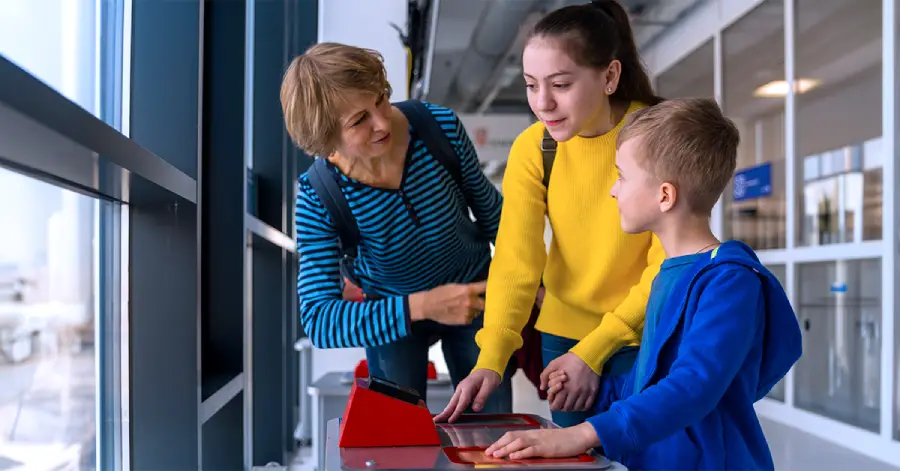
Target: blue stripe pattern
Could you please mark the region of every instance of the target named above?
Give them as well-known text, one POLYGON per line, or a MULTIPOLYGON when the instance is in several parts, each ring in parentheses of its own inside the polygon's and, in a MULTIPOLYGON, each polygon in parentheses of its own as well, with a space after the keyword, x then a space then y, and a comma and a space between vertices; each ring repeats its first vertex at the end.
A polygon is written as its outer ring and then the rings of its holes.
POLYGON ((450 109, 426 103, 460 158, 462 187, 429 151, 413 128, 400 190, 374 188, 344 176, 332 164, 327 165, 337 179, 359 226, 361 239, 355 270, 365 292, 380 299, 359 303, 342 300, 337 231, 305 174, 299 178, 295 214, 299 260, 298 292, 302 327, 317 348, 371 347, 394 342, 410 334, 408 295, 450 283, 474 282, 490 263, 490 244, 494 242, 501 214, 502 196, 480 169, 476 153, 463 125, 450 109))

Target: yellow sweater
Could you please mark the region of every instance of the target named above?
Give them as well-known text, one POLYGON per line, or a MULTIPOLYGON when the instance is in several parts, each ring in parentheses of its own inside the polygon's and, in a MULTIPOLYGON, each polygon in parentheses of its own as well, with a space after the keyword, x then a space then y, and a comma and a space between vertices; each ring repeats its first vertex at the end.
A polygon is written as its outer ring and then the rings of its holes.
MULTIPOLYGON (((521 331, 527 323, 542 274, 546 292, 536 327, 539 331, 580 341, 571 351, 599 374, 604 363, 621 347, 639 344, 651 283, 665 257, 661 245, 651 233, 628 235, 621 230, 617 205, 609 193, 617 177, 615 162, 615 140, 622 123, 607 134, 591 138, 575 137, 558 145, 546 202, 540 145, 544 129, 543 123, 535 123, 519 135, 512 147, 503 181, 504 205, 488 280, 484 326, 475 337, 481 351, 475 369, 484 368, 502 373, 511 356, 522 344, 521 331), (548 256, 544 242, 545 215, 549 215, 553 236, 548 256)), ((629 107, 628 114, 644 105, 634 103, 629 107)))

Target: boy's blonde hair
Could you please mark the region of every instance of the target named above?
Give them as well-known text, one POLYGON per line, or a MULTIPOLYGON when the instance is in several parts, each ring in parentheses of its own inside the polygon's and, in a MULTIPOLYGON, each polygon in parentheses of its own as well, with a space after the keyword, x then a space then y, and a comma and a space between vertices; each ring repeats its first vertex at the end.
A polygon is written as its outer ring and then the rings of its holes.
POLYGON ((617 137, 617 148, 630 139, 640 138, 638 161, 643 168, 659 181, 673 183, 681 198, 693 212, 702 214, 709 213, 726 187, 735 170, 740 134, 734 123, 724 115, 715 100, 704 98, 684 98, 664 101, 656 105, 638 110, 630 114, 617 137))
POLYGON ((319 43, 311 47, 304 53, 293 60, 285 73, 281 89, 281 101, 286 127, 291 138, 303 151, 312 156, 326 156, 333 153, 340 131, 339 108, 348 93, 371 93, 377 95, 384 94, 389 98, 392 91, 388 81, 382 55, 376 51, 337 43, 319 43))

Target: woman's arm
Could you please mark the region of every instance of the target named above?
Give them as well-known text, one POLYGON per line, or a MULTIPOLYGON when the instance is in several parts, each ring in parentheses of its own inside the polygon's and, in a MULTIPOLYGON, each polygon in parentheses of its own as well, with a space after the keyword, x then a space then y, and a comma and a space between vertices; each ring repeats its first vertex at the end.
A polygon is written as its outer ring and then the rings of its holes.
POLYGON ((515 141, 512 147, 503 181, 504 200, 493 260, 489 274, 483 327, 475 337, 481 351, 475 369, 488 369, 497 372, 501 377, 513 352, 522 346, 521 331, 528 322, 546 261, 547 255, 544 241, 546 206, 540 143, 543 133, 543 126, 536 124, 524 131, 515 141))
POLYGON ((463 124, 454 112, 453 116, 456 128, 454 137, 451 141, 460 159, 461 175, 464 195, 471 210, 476 219, 476 223, 481 231, 491 242, 495 242, 497 235, 503 201, 503 197, 497 189, 488 179, 480 167, 477 154, 463 124))
POLYGON ((295 218, 299 259, 298 291, 301 323, 306 334, 317 348, 338 348, 374 346, 393 342, 408 335, 410 320, 408 297, 390 297, 380 300, 361 303, 343 300, 339 264, 339 255, 337 234, 323 206, 308 183, 301 179, 298 189, 295 210, 295 218))
POLYGON ((644 270, 638 284, 632 287, 625 299, 611 312, 603 316, 599 325, 570 350, 589 366, 596 374, 600 374, 605 363, 614 353, 624 346, 638 342, 641 336, 645 317, 645 313, 652 282, 659 270, 661 264, 665 258, 665 254, 660 242, 654 234, 647 255, 647 266, 644 270))

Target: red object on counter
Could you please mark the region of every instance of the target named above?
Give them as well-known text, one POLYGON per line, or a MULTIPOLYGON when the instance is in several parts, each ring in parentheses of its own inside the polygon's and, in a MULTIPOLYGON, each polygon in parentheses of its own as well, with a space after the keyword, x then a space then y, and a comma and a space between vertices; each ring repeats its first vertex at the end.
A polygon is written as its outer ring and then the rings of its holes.
POLYGON ((368 447, 433 446, 439 446, 441 442, 430 411, 420 398, 416 404, 370 389, 370 380, 356 378, 340 423, 339 448, 368 447))
POLYGON ((354 378, 369 378, 369 371, 366 359, 362 359, 357 365, 354 372, 354 378))
POLYGON ((427 377, 428 380, 436 380, 437 378, 437 373, 436 368, 433 362, 429 360, 428 364, 427 377))

